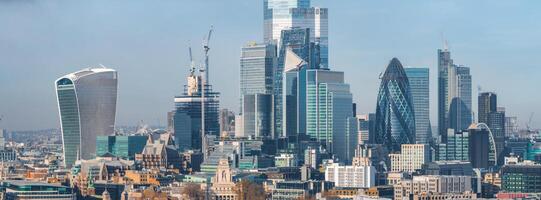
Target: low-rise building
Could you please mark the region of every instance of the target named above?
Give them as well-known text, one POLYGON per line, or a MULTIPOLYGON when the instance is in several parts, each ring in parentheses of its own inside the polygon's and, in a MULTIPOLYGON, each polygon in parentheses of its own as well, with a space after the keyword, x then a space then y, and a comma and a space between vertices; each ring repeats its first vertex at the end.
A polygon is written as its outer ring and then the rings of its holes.
POLYGON ((403 180, 398 184, 394 185, 394 198, 397 199, 409 198, 411 195, 420 194, 461 194, 472 191, 471 180, 471 176, 437 176, 430 175, 426 176, 415 176, 410 180, 403 180))
POLYGON ((76 196, 72 189, 68 187, 49 184, 38 182, 31 182, 15 180, 10 180, 8 181, 3 181, 1 185, 4 191, 4 195, 5 195, 3 199, 8 200, 28 200, 35 199, 58 200, 75 200, 76 196))
POLYGON ((429 162, 431 158, 429 145, 424 144, 402 144, 401 147, 401 152, 398 154, 389 154, 389 158, 391 162, 391 172, 407 172, 411 173, 417 170, 422 169, 422 165, 429 162))
POLYGON ((367 188, 375 186, 375 175, 376 171, 375 167, 371 166, 342 166, 337 163, 334 163, 327 166, 325 170, 325 180, 327 181, 334 182, 336 187, 359 188, 367 188))

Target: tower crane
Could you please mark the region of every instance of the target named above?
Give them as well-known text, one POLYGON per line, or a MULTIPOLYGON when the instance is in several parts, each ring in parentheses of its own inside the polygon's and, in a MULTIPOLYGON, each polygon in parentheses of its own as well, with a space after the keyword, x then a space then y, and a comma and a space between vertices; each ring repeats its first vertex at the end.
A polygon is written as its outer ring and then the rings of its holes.
POLYGON ((206 120, 205 113, 205 87, 207 83, 208 79, 209 58, 208 53, 210 49, 209 44, 213 30, 213 26, 212 25, 208 33, 206 40, 203 41, 203 48, 205 56, 205 58, 204 67, 201 67, 200 72, 204 74, 205 75, 201 77, 201 132, 202 148, 201 148, 203 155, 204 160, 206 160, 208 155, 208 147, 206 138, 205 125, 205 118, 206 120))

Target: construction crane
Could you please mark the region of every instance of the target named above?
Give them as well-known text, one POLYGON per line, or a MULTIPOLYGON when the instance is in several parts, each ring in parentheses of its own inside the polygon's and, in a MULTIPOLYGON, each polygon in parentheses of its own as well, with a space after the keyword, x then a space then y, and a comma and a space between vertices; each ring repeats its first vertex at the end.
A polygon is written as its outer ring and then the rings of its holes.
POLYGON ((210 49, 209 44, 212 34, 213 30, 213 26, 211 26, 207 36, 206 38, 203 42, 203 46, 205 57, 205 62, 204 60, 205 68, 205 80, 209 81, 209 58, 208 53, 210 49))
POLYGON ((195 72, 195 63, 193 59, 192 50, 191 46, 187 47, 189 48, 189 52, 190 66, 190 72, 192 76, 195 72))
POLYGON ((200 73, 205 75, 201 77, 201 127, 202 151, 204 160, 206 160, 208 155, 208 147, 206 138, 205 125, 205 118, 206 120, 205 113, 205 87, 207 83, 208 79, 209 58, 208 53, 210 49, 209 44, 213 30, 213 26, 212 25, 208 33, 206 40, 203 41, 203 51, 204 49, 205 58, 204 67, 200 67, 200 73))

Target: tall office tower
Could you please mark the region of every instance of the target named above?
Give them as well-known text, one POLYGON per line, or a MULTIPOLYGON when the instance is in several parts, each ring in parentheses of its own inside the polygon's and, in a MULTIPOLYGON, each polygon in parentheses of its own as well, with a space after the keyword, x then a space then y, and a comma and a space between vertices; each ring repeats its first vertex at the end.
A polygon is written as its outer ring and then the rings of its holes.
POLYGON ((91 159, 96 156, 96 136, 105 136, 114 134, 117 94, 117 84, 118 86, 117 73, 115 70, 106 68, 88 68, 61 77, 55 81, 56 91, 59 110, 62 133, 64 156, 64 164, 69 167, 76 162, 78 154, 83 159, 91 159))
POLYGON ((272 126, 273 124, 273 74, 277 64, 277 60, 276 45, 272 44, 263 44, 251 43, 242 48, 240 62, 240 70, 241 78, 240 82, 241 96, 241 114, 243 118, 244 132, 244 136, 269 137, 274 138, 272 126))
MULTIPOLYGON (((286 50, 289 49, 298 57, 303 61, 307 61, 311 60, 311 56, 310 47, 312 46, 309 41, 309 29, 295 28, 293 29, 283 30, 281 34, 281 44, 278 55, 278 63, 274 71, 273 83, 274 107, 274 137, 285 137, 290 136, 285 133, 283 120, 284 112, 283 113, 284 104, 283 100, 286 92, 282 90, 285 87, 283 81, 288 77, 282 77, 286 74, 284 68, 286 57, 286 50)), ((305 112, 299 112, 303 117, 305 112)), ((304 84, 298 84, 303 87, 304 87, 304 84)), ((304 106, 299 107, 304 109, 304 106)), ((290 75, 294 75, 291 72, 290 75)))
POLYGON ((315 7, 310 7, 310 0, 264 0, 264 41, 279 44, 281 48, 283 38, 282 31, 296 27, 305 29, 308 28, 310 32, 310 42, 316 43, 320 45, 321 57, 321 63, 325 69, 328 65, 328 9, 315 7))
POLYGON ((472 122, 471 90, 472 92, 471 83, 472 79, 468 67, 454 65, 451 57, 451 53, 446 46, 444 49, 438 49, 438 129, 442 142, 446 142, 447 129, 450 128, 455 129, 455 131, 467 129, 467 128, 472 122))
POLYGON ((412 96, 413 100, 413 104, 415 116, 415 125, 416 131, 415 135, 416 137, 415 141, 419 144, 428 144, 432 137, 429 116, 430 115, 429 104, 430 100, 429 96, 429 68, 404 68, 409 81, 410 89, 412 96))
POLYGON ((484 92, 479 94, 478 99, 478 122, 487 124, 488 122, 488 116, 490 112, 493 112, 497 111, 497 96, 495 93, 491 92, 484 92))
MULTIPOLYGON (((178 150, 182 151, 190 149, 201 149, 202 145, 201 136, 201 122, 202 88, 201 77, 194 74, 196 70, 192 68, 190 74, 187 78, 187 85, 184 85, 184 89, 183 94, 179 96, 175 96, 174 101, 175 106, 174 123, 175 145, 177 145, 178 150)), ((212 85, 206 84, 204 85, 205 92, 205 134, 219 136, 220 127, 219 126, 219 93, 212 90, 212 85)))
POLYGON ((473 119, 472 114, 472 96, 471 98, 472 90, 472 81, 469 68, 462 66, 455 66, 449 69, 449 76, 448 89, 450 106, 448 110, 448 128, 452 128, 456 131, 465 130, 471 125, 473 119))
POLYGON ((381 78, 381 83, 378 95, 376 113, 375 142, 379 144, 384 144, 389 151, 400 151, 401 145, 415 143, 415 118, 413 100, 407 75, 406 74, 400 62, 397 58, 393 58, 390 62, 385 72, 381 78))
POLYGON ((306 132, 308 137, 318 141, 327 148, 328 151, 334 153, 337 157, 346 162, 350 161, 353 156, 357 142, 357 133, 356 124, 352 109, 352 96, 349 85, 344 82, 344 73, 342 72, 319 69, 311 69, 306 71, 306 132))
POLYGON ((306 69, 308 65, 308 62, 301 58, 289 47, 286 51, 284 62, 283 82, 282 89, 283 93, 282 100, 283 104, 281 109, 284 111, 282 116, 283 126, 282 128, 283 136, 295 136, 305 133, 306 97, 306 69))
POLYGON ((498 106, 497 111, 488 113, 488 122, 487 124, 493 134, 496 146, 497 155, 499 156, 498 159, 498 164, 503 164, 504 155, 503 153, 505 146, 505 109, 498 106))
POLYGON ((453 61, 451 58, 451 53, 446 46, 444 49, 438 49, 438 130, 439 134, 444 143, 446 141, 446 137, 442 135, 447 133, 447 115, 450 102, 448 102, 448 69, 453 66, 454 66, 453 61))

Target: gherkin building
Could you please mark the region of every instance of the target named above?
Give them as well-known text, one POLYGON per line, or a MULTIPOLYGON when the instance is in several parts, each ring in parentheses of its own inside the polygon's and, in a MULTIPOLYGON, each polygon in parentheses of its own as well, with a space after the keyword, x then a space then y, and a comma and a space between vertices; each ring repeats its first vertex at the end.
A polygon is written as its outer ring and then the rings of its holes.
POLYGON ((381 78, 381 83, 377 100, 376 115, 375 140, 376 143, 384 145, 390 152, 400 151, 401 144, 410 144, 415 143, 415 120, 413 102, 408 79, 401 63, 397 58, 393 58, 387 67, 385 72, 381 78))

